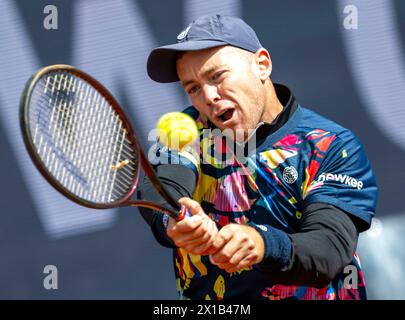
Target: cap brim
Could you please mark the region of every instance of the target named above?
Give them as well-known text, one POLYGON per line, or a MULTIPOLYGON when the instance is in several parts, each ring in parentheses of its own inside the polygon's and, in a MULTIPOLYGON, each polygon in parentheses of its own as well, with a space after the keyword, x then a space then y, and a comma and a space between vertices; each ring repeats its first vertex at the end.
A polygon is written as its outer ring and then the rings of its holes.
POLYGON ((226 42, 213 40, 200 40, 198 41, 187 41, 170 45, 159 47, 153 50, 148 57, 147 66, 147 71, 150 78, 158 82, 167 83, 179 81, 176 68, 176 57, 178 52, 195 51, 202 50, 219 46, 227 45, 226 42))

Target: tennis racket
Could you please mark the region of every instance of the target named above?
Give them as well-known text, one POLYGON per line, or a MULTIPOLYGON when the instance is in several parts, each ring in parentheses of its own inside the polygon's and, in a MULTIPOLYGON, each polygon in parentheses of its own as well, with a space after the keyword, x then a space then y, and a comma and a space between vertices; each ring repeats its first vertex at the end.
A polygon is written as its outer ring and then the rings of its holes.
POLYGON ((173 218, 178 221, 183 219, 186 213, 169 194, 159 180, 141 147, 134 131, 119 104, 104 86, 88 74, 72 66, 66 65, 51 65, 41 69, 28 80, 22 94, 20 106, 20 123, 25 146, 36 168, 53 187, 69 199, 81 205, 92 208, 103 209, 121 206, 139 206, 156 210, 173 218), (141 167, 156 189, 172 208, 167 208, 149 201, 130 201, 139 181, 141 167))

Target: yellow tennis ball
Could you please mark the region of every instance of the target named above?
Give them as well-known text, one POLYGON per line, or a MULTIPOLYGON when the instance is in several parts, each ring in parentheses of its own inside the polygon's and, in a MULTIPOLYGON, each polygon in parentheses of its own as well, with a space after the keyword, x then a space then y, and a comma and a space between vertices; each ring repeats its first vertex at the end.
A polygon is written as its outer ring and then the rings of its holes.
POLYGON ((165 145, 171 149, 177 150, 181 150, 184 146, 197 139, 199 135, 198 129, 195 120, 190 116, 184 113, 180 112, 171 112, 163 115, 159 120, 157 124, 157 131, 160 142, 165 145))

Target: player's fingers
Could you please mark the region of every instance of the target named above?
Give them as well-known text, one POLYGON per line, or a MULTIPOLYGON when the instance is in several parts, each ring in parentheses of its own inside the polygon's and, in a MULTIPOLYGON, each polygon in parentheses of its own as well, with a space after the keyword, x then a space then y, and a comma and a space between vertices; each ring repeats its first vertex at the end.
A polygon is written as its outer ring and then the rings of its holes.
MULTIPOLYGON (((169 222, 169 224, 166 230, 168 236, 173 240, 174 240, 180 237, 188 237, 193 236, 193 231, 197 230, 199 226, 203 223, 203 220, 201 216, 193 216, 183 220, 184 221, 176 222, 172 222, 174 223, 169 222)), ((194 236, 197 237, 198 235, 194 236)))
POLYGON ((212 231, 211 232, 212 237, 211 237, 209 245, 201 255, 210 255, 215 253, 218 249, 214 245, 215 242, 219 231, 215 222, 211 220, 211 225, 210 227, 212 231))
POLYGON ((210 221, 209 225, 208 223, 208 228, 203 237, 199 238, 192 242, 187 243, 186 248, 186 250, 194 254, 205 255, 209 254, 210 252, 209 250, 214 242, 218 231, 216 225, 213 221, 210 221))
POLYGON ((201 206, 198 202, 187 197, 184 197, 180 199, 178 201, 181 205, 186 207, 191 215, 193 216, 197 214, 201 214, 204 213, 204 212, 201 206))
POLYGON ((203 224, 204 220, 201 216, 191 216, 193 217, 188 217, 183 220, 178 222, 174 225, 174 229, 178 232, 181 233, 188 233, 194 231, 195 231, 203 224))
POLYGON ((214 264, 219 265, 223 264, 228 263, 233 256, 237 251, 241 249, 238 243, 232 239, 230 241, 225 244, 222 248, 215 253, 211 255, 210 256, 211 262, 214 264))
POLYGON ((210 246, 210 244, 208 243, 198 243, 200 244, 196 246, 194 245, 187 245, 183 248, 185 249, 189 252, 193 254, 200 255, 204 255, 204 254, 210 246))
POLYGON ((187 246, 189 251, 191 251, 190 248, 200 247, 202 246, 206 247, 204 250, 211 246, 213 243, 215 238, 218 231, 215 222, 211 220, 207 215, 202 224, 195 230, 191 233, 184 234, 177 238, 176 244, 179 246, 187 246))
POLYGON ((189 246, 196 247, 194 246, 199 246, 200 244, 208 242, 212 235, 208 232, 203 231, 202 228, 199 228, 193 232, 183 233, 180 234, 176 237, 175 244, 180 247, 189 246))
POLYGON ((227 261, 217 263, 217 266, 222 269, 227 270, 233 268, 235 268, 241 261, 247 257, 248 253, 244 248, 239 248, 239 249, 235 251, 227 261))
POLYGON ((228 262, 237 251, 241 248, 241 244, 238 239, 235 235, 233 228, 224 228, 219 231, 217 236, 214 242, 213 246, 216 250, 216 252, 210 255, 210 259, 213 264, 218 264, 228 262))
POLYGON ((218 232, 214 242, 212 246, 212 251, 215 252, 211 254, 213 255, 218 251, 227 243, 228 243, 233 236, 233 228, 230 226, 232 225, 228 225, 224 227, 218 232))
POLYGON ((238 271, 245 268, 249 267, 254 264, 255 260, 255 257, 252 255, 248 255, 240 261, 235 265, 234 266, 224 267, 223 269, 229 273, 238 271))
POLYGON ((217 266, 222 269, 228 272, 234 272, 239 270, 254 263, 255 261, 255 255, 244 247, 241 247, 228 261, 221 263, 220 262, 217 266))

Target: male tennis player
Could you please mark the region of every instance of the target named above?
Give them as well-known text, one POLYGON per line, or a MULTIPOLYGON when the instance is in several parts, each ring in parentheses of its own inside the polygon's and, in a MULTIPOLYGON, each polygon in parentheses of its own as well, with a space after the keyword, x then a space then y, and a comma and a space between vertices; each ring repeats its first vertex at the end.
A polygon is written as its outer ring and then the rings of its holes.
MULTIPOLYGON (((172 248, 179 294, 182 299, 220 299, 235 298, 258 299, 366 299, 366 293, 364 280, 356 250, 359 233, 369 228, 376 206, 377 189, 374 175, 362 146, 353 133, 337 124, 299 105, 289 87, 271 82, 272 62, 268 51, 262 47, 254 31, 241 19, 229 16, 214 15, 199 17, 177 36, 177 43, 157 48, 151 52, 147 65, 148 74, 155 81, 165 83, 179 81, 191 100, 192 106, 184 111, 196 120, 200 129, 219 129, 243 147, 246 155, 243 163, 231 152, 231 161, 220 161, 219 154, 228 152, 230 143, 218 146, 218 136, 202 134, 198 159, 192 158, 185 152, 180 152, 175 163, 157 165, 158 174, 166 186, 182 205, 188 208, 191 216, 180 222, 141 209, 159 244, 172 248), (256 145, 254 149, 248 147, 253 139, 256 145)), ((140 189, 140 196, 145 199, 165 203, 146 180, 140 189)))

